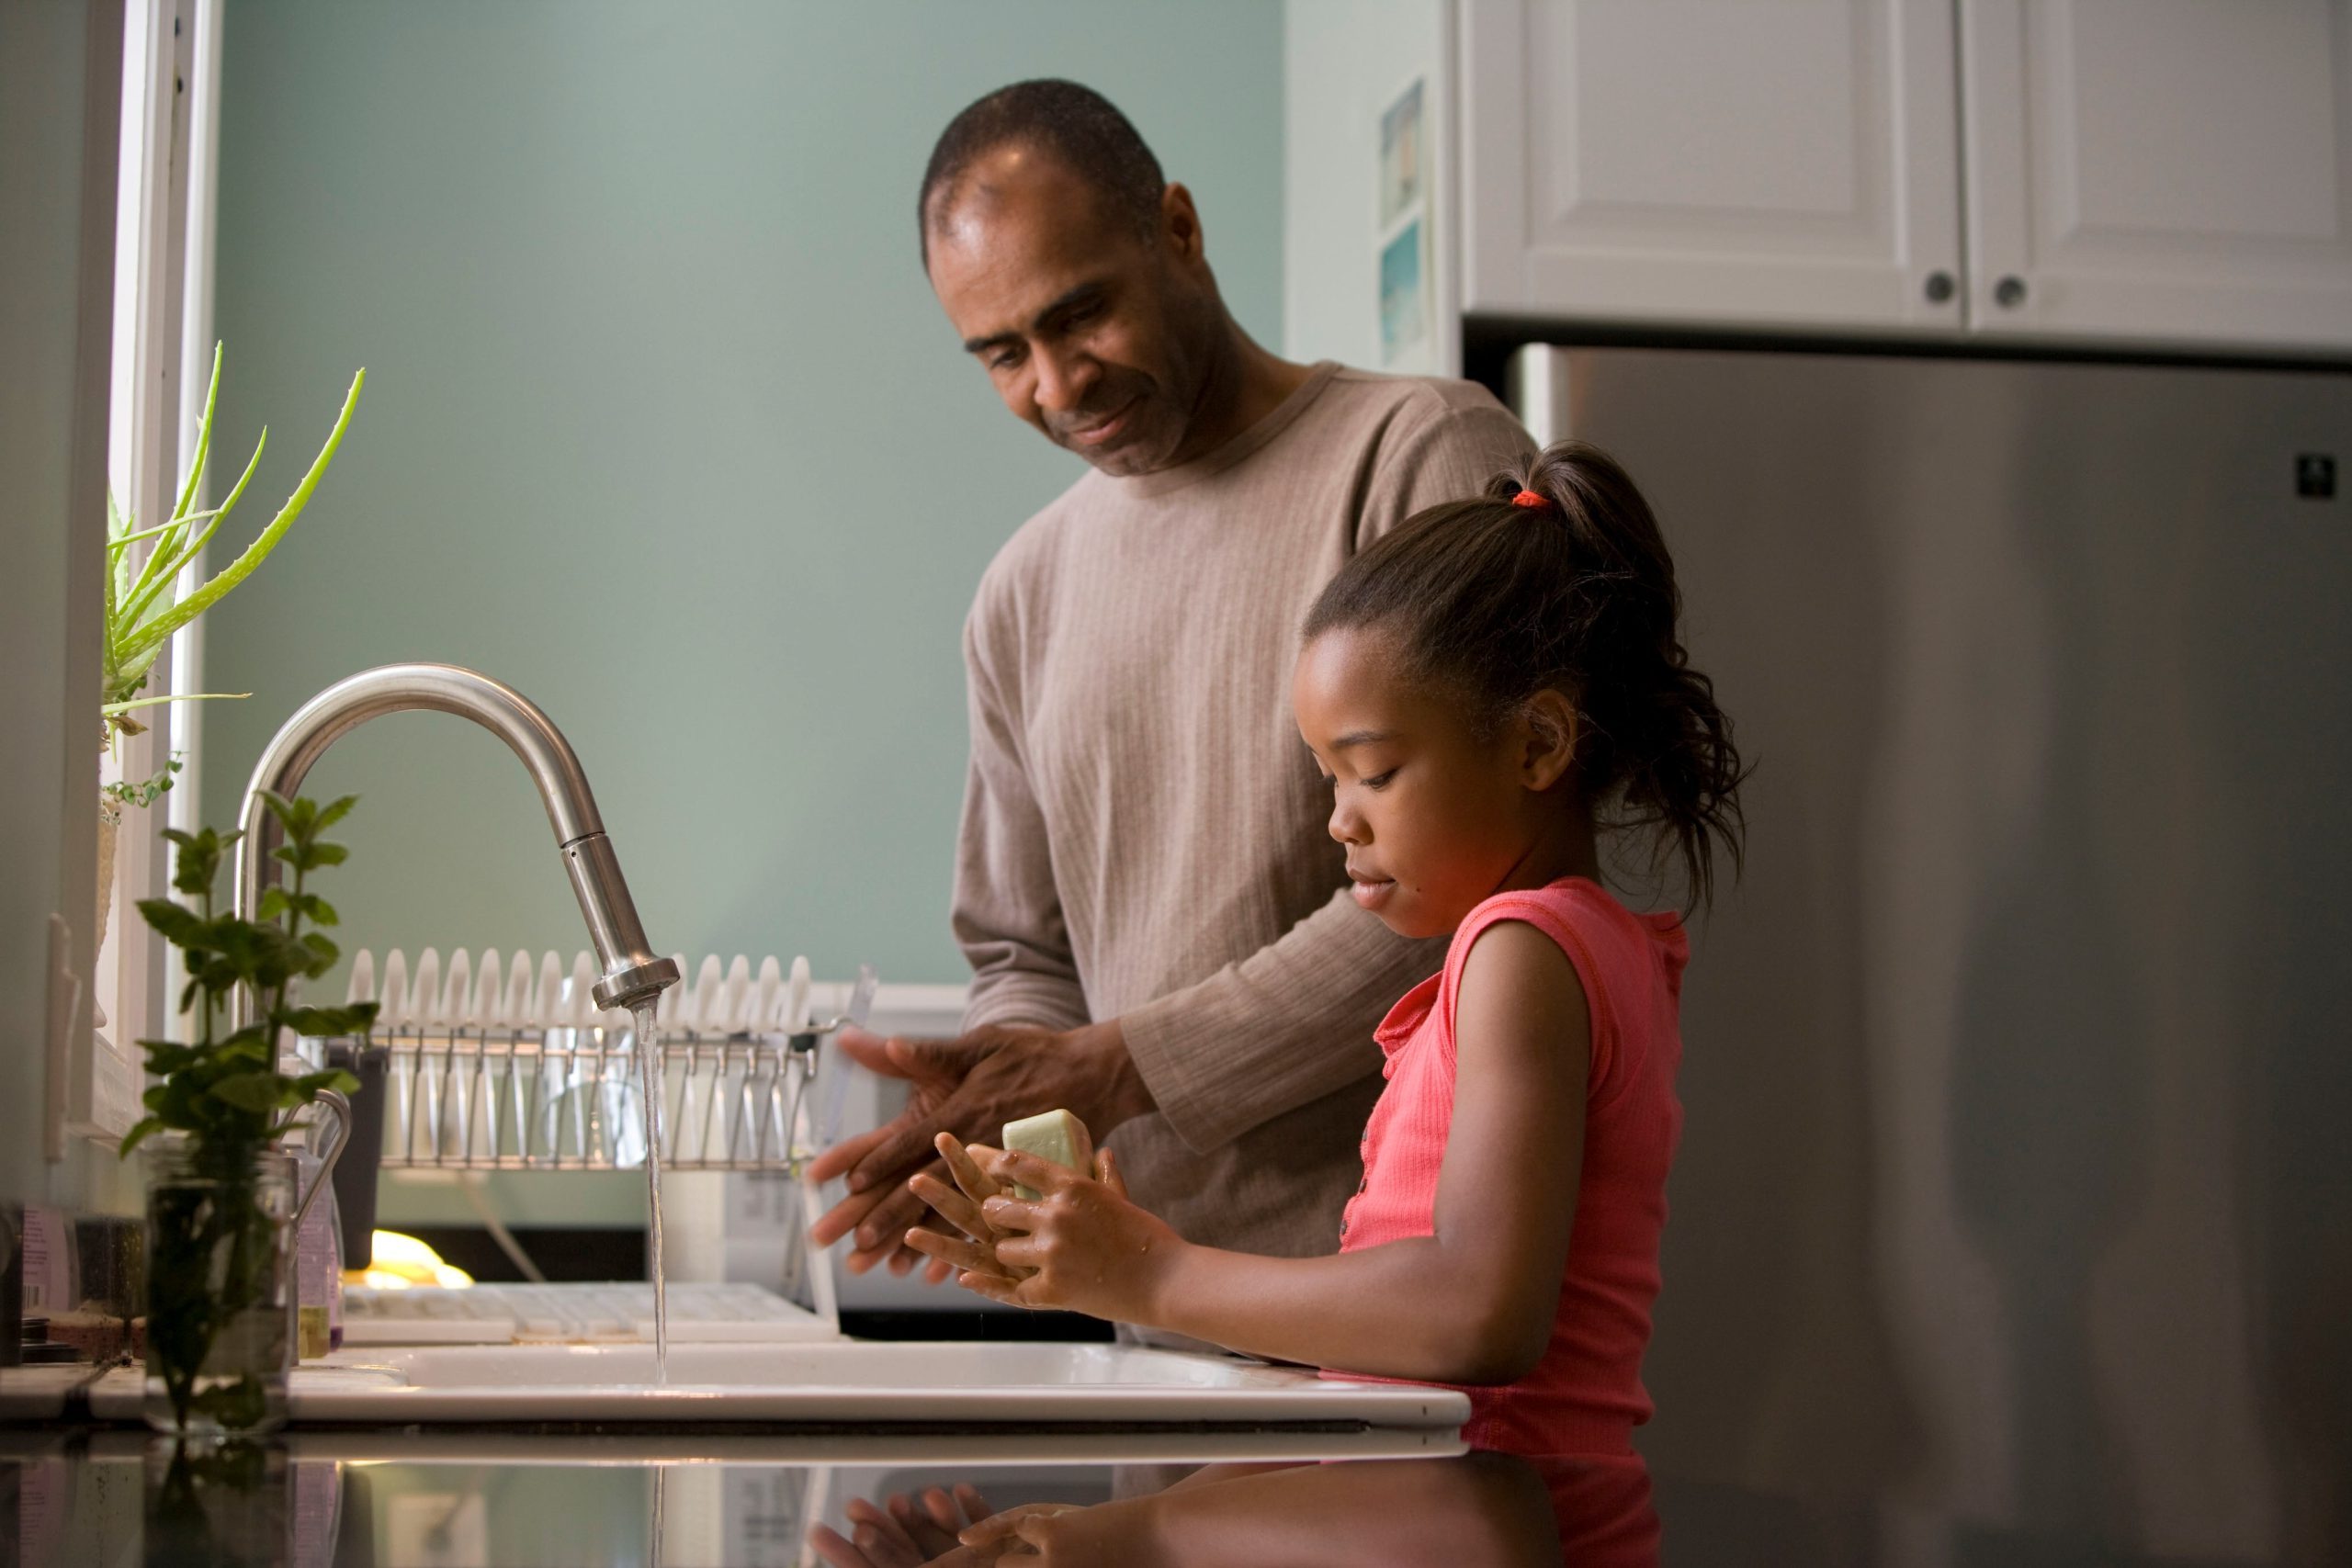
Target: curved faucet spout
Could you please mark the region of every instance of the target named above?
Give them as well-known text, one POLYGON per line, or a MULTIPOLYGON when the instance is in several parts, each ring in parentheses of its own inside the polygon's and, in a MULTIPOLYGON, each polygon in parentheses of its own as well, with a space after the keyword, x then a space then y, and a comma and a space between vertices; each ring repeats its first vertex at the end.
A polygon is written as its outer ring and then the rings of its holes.
POLYGON ((572 749, 541 710, 513 689, 479 672, 448 664, 408 663, 383 666, 350 676, 316 694, 279 728, 255 767, 241 807, 234 908, 246 919, 258 908, 282 833, 259 796, 264 790, 289 798, 298 793, 308 772, 334 740, 372 717, 402 710, 429 709, 469 717, 503 739, 525 765, 542 798, 594 945, 601 975, 592 995, 599 1008, 626 1008, 652 997, 681 978, 675 962, 652 954, 585 778, 572 749))

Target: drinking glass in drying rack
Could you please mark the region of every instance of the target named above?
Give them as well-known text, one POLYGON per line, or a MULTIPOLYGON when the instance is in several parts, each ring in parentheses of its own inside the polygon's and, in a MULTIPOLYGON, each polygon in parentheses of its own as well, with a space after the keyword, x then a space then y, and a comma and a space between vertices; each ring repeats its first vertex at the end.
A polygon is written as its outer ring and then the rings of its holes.
MULTIPOLYGON (((864 1023, 876 984, 870 964, 852 983, 813 984, 804 957, 786 970, 771 956, 753 973, 746 958, 705 958, 694 980, 662 994, 655 1040, 640 1043, 628 1012, 597 1010, 590 998, 595 969, 585 952, 564 972, 553 952, 543 954, 536 970, 520 950, 503 969, 497 950, 451 953, 445 976, 437 952, 424 949, 412 971, 401 950, 387 953, 379 979, 372 953, 354 955, 349 998, 382 1004, 368 1050, 382 1053, 383 1166, 493 1170, 631 1169, 644 1164, 646 1145, 638 1051, 651 1048, 662 1102, 664 1168, 686 1170, 791 1170, 836 1136, 842 1075, 820 1070, 820 1042, 844 1025, 864 1023), (820 1112, 815 1084, 827 1079, 827 1105, 820 1112)), ((322 1060, 332 1042, 303 1042, 304 1054, 322 1060)))

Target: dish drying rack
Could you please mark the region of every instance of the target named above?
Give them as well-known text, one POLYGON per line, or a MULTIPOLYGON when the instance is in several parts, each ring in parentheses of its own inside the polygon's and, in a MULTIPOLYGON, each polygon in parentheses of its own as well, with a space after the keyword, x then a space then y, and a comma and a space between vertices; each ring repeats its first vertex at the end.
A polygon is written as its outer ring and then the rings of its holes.
MULTIPOLYGON (((445 971, 436 950, 425 948, 412 969, 401 950, 388 951, 379 974, 372 952, 354 954, 347 999, 379 1001, 378 1022, 368 1042, 304 1040, 300 1053, 314 1063, 352 1060, 366 1085, 381 1070, 383 1167, 483 1171, 589 1171, 642 1168, 646 1148, 639 1041, 632 1014, 593 1005, 594 963, 582 951, 566 970, 551 951, 534 965, 527 952, 452 952, 445 971)), ((813 985, 806 958, 795 958, 788 971, 771 955, 756 969, 741 955, 723 967, 716 955, 703 959, 694 979, 662 992, 650 1046, 661 1110, 662 1165, 672 1170, 792 1172, 837 1135, 845 1075, 820 1071, 821 1042, 845 1025, 862 1025, 873 1000, 876 976, 867 964, 850 984, 813 985), (821 1112, 815 1104, 820 1078, 827 1085, 821 1112)))

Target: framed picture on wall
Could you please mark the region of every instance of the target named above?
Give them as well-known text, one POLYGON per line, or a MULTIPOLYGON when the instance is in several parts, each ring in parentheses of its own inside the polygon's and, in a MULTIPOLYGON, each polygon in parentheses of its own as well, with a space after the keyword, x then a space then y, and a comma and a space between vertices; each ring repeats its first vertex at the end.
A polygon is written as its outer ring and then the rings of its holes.
POLYGON ((1430 181, 1424 114, 1425 81, 1417 76, 1389 101, 1377 118, 1377 194, 1374 242, 1382 367, 1390 369, 1424 371, 1435 368, 1430 334, 1430 181))
POLYGON ((1381 225, 1384 229, 1393 226, 1408 208, 1422 197, 1423 144, 1422 125, 1423 83, 1418 78, 1382 114, 1380 130, 1381 225))
POLYGON ((1426 283, 1424 264, 1425 225, 1417 214, 1383 245, 1379 259, 1381 332, 1384 366, 1395 366, 1400 357, 1420 345, 1427 337, 1427 320, 1423 304, 1426 283))

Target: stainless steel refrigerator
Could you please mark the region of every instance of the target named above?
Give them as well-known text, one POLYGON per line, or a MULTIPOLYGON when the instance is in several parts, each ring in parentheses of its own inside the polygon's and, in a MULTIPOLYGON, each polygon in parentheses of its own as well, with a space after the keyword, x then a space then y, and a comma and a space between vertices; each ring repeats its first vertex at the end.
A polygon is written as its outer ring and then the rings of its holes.
POLYGON ((1753 773, 1747 875, 1698 926, 1684 1010, 1683 1133, 1648 1377, 1660 1412, 1644 1437, 1668 1505, 1670 1561, 1780 1544, 1791 1561, 2352 1562, 2352 382, 2343 372, 1806 354, 1535 347, 1512 360, 1514 400, 1539 438, 1587 438, 1623 460, 1655 504, 1679 569, 1693 662, 1714 677, 1753 773), (1762 1498, 1804 1496, 1817 1506, 1781 1514, 1762 1498))

